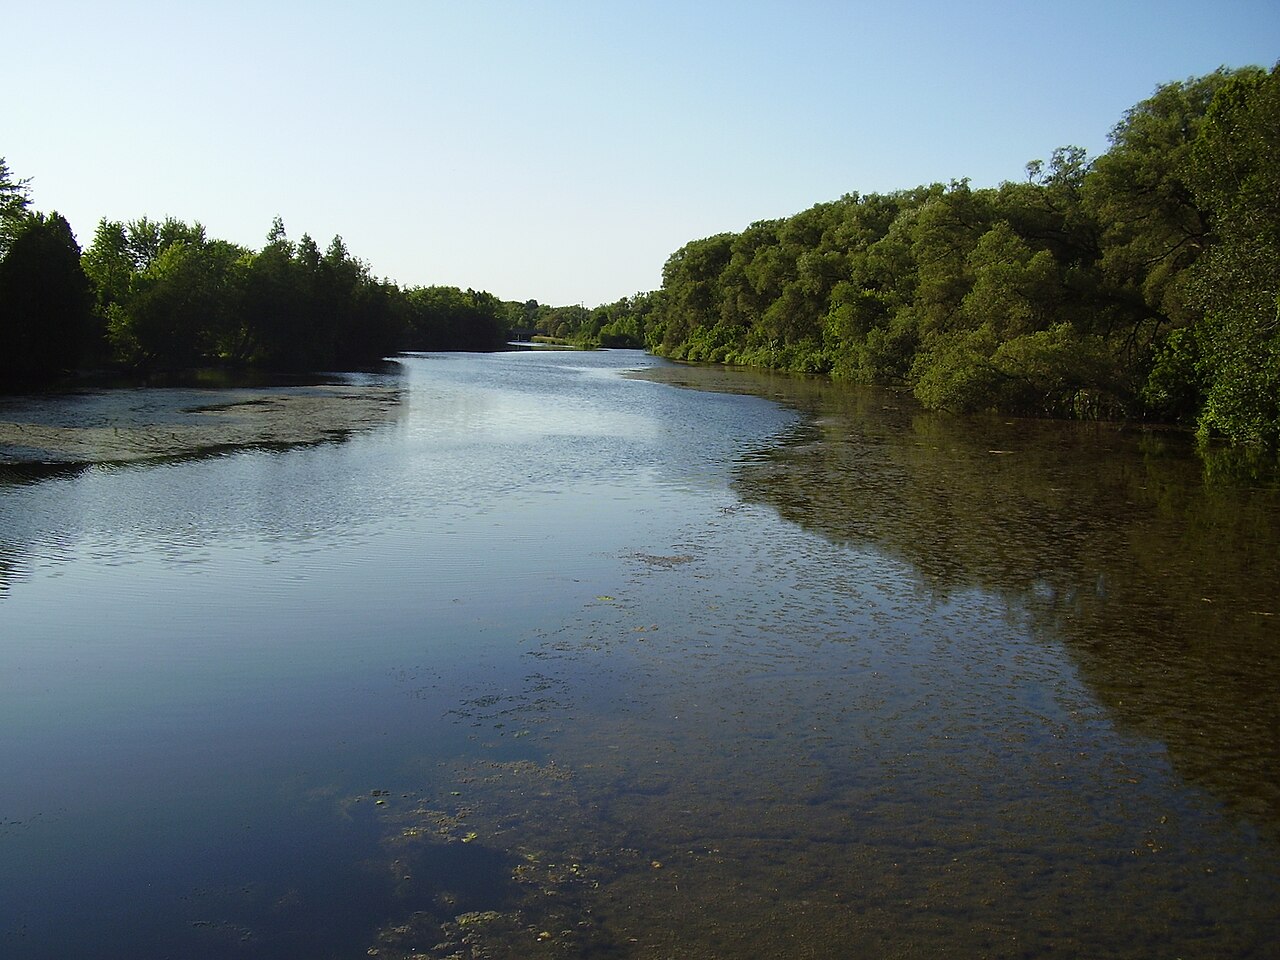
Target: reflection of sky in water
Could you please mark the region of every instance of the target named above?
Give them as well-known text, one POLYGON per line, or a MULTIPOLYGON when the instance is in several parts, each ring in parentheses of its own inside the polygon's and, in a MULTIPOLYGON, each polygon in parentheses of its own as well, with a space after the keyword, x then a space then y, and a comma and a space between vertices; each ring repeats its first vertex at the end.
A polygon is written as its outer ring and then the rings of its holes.
MULTIPOLYGON (((116 910, 154 915, 140 926, 116 925, 133 945, 168 942, 187 908, 142 888, 182 891, 225 887, 283 857, 299 873, 323 874, 332 858, 360 861, 362 828, 329 824, 337 798, 363 794, 425 748, 444 756, 470 750, 463 728, 447 714, 470 684, 525 676, 511 646, 603 591, 595 583, 619 563, 619 555, 726 496, 723 470, 667 461, 673 427, 660 421, 672 401, 655 385, 591 376, 548 359, 499 357, 507 375, 498 389, 483 385, 491 358, 406 361, 411 413, 384 430, 339 444, 280 453, 260 451, 162 465, 91 468, 72 476, 5 490, 0 506, 0 552, 15 558, 15 573, 0 601, 0 769, 0 829, 6 889, 26 890, 0 911, 0 942, 45 943, 53 956, 83 940, 105 957, 115 948, 93 938, 116 910), (78 902, 84 926, 44 903, 78 902), (282 837, 244 846, 245 834, 282 837), (313 853, 296 842, 309 832, 313 853)), ((726 461, 735 443, 758 442, 788 419, 763 407, 711 399, 704 422, 679 425, 685 443, 726 461)), ((355 918, 361 937, 383 916, 355 918)), ((617 361, 601 354, 590 361, 608 371, 617 361)))
MULTIPOLYGON (((18 572, 0 599, 0 729, 0 883, 21 893, 0 904, 0 943, 27 955, 273 955, 340 944, 362 955, 375 931, 418 911, 435 935, 457 911, 520 906, 539 931, 557 897, 585 928, 570 945, 638 943, 635 955, 760 956, 837 943, 844 954, 1152 955, 1175 943, 1183 956, 1256 954, 1276 931, 1277 852, 1230 809, 1241 788, 1184 776, 1182 729, 1198 716, 1213 736, 1250 717, 1205 716, 1168 644, 1159 649, 1179 691, 1161 690, 1143 664, 1134 623, 1181 611, 1163 594, 1145 609, 1128 544, 1160 527, 1135 489, 1160 486, 1120 449, 1111 474, 1069 451, 1037 461, 1012 436, 968 438, 890 410, 824 411, 815 428, 758 399, 682 391, 616 377, 638 354, 532 354, 406 360, 407 415, 342 444, 282 453, 252 452, 160 466, 97 469, 3 492, 0 537, 18 572), (555 898, 511 885, 511 863, 540 871, 562 857, 592 882, 554 881, 555 898), (450 840, 405 846, 400 828, 432 824, 416 807, 465 815, 450 840), (386 880, 393 856, 403 857, 431 890, 386 880), (453 872, 462 898, 451 905, 435 896, 453 872), (1128 727, 1133 696, 1155 722, 1128 727), (1158 701, 1179 702, 1181 722, 1159 714, 1158 701), (785 432, 792 442, 777 456, 760 453, 785 432)), ((815 402, 766 379, 764 390, 803 410, 815 402)), ((520 926, 501 946, 514 956, 537 947, 520 926)))

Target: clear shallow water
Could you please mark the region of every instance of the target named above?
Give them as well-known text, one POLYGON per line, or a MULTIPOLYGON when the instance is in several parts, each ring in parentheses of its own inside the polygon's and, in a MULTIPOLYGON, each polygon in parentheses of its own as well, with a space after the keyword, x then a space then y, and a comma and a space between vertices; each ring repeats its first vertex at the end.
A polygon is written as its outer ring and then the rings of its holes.
POLYGON ((654 362, 636 353, 407 357, 395 377, 404 410, 392 425, 318 448, 245 452, 153 466, 101 467, 0 489, 0 946, 14 956, 412 956, 763 956, 1271 956, 1280 934, 1280 861, 1277 500, 1275 488, 1206 483, 1195 459, 1175 444, 1090 427, 927 418, 886 394, 685 370, 711 393, 622 378, 620 371, 654 362))

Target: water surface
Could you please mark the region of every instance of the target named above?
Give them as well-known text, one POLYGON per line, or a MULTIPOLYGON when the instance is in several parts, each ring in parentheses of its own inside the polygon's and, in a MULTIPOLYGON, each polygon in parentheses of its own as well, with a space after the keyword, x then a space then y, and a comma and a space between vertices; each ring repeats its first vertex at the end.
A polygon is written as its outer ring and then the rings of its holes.
POLYGON ((666 366, 636 353, 409 356, 376 386, 397 392, 397 416, 338 442, 10 477, 0 499, 0 929, 5 955, 122 957, 591 956, 1272 956, 1280 934, 1280 673, 1277 669, 1280 502, 1274 484, 1211 477, 1182 439, 1104 427, 930 416, 890 393, 666 366))

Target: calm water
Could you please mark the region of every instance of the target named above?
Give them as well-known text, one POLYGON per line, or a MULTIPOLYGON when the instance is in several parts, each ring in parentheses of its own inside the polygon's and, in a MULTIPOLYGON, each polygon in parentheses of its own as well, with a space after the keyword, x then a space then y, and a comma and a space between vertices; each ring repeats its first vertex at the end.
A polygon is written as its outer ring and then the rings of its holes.
POLYGON ((1210 474, 1180 439, 1101 427, 926 416, 891 394, 660 366, 641 381, 621 374, 656 362, 637 353, 412 356, 377 383, 402 391, 397 420, 335 444, 0 479, 0 955, 18 957, 634 957, 1278 957, 1280 951, 1280 496, 1274 483, 1210 474))

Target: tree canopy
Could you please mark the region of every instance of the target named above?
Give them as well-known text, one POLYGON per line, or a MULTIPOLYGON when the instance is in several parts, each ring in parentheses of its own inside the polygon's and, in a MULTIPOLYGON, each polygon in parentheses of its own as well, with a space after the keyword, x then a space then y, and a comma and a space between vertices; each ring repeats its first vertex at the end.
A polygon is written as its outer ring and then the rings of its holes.
POLYGON ((963 179, 882 194, 850 194, 785 218, 689 242, 668 258, 660 290, 597 311, 566 334, 598 342, 603 317, 664 356, 817 373, 855 382, 905 385, 927 406, 960 411, 990 409, 1033 415, 1134 418, 1191 424, 1203 435, 1277 447, 1280 435, 1280 66, 1226 70, 1162 86, 1126 113, 1110 133, 1110 150, 1094 159, 1070 145, 1028 165, 1025 180, 977 190, 963 179))

